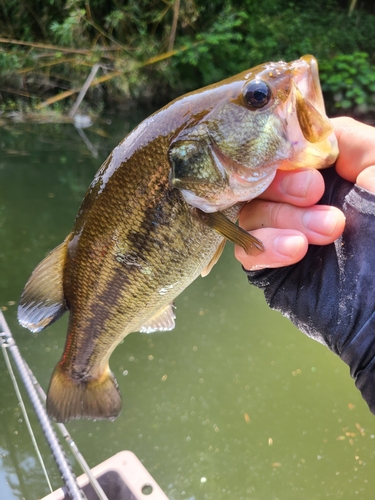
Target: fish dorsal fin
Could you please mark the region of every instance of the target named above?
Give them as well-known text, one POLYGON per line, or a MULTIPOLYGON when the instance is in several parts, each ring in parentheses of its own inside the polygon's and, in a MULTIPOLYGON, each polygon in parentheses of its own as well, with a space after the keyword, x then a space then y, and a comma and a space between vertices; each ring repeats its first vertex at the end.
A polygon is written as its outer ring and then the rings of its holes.
POLYGON ((21 325, 33 332, 38 332, 43 329, 56 320, 67 310, 63 290, 63 269, 65 261, 67 244, 64 242, 53 250, 49 254, 35 269, 25 286, 20 301, 18 309, 18 319, 21 325))
POLYGON ((145 333, 151 333, 157 331, 167 331, 172 330, 175 326, 175 315, 173 311, 174 307, 175 307, 172 302, 164 307, 141 327, 140 332, 145 333))
POLYGON ((223 213, 219 212, 206 213, 196 207, 196 213, 200 221, 209 227, 210 227, 229 240, 243 248, 248 255, 257 255, 264 251, 264 247, 262 242, 228 219, 223 213))
POLYGON ((214 255, 209 263, 203 270, 201 273, 201 276, 204 277, 208 275, 209 274, 213 267, 218 261, 224 249, 226 241, 228 240, 224 239, 220 244, 216 250, 214 255))

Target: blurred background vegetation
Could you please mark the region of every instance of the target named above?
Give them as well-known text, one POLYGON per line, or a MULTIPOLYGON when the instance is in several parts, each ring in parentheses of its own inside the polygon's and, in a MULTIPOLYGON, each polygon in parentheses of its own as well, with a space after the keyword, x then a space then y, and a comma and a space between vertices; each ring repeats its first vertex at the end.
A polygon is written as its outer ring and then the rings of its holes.
POLYGON ((185 92, 222 79, 268 60, 293 60, 308 52, 315 55, 320 62, 321 78, 329 114, 369 114, 375 110, 375 2, 371 0, 152 0, 0 0, 0 113, 52 110, 61 114, 70 110, 85 82, 88 88, 81 110, 95 114, 111 107, 127 109, 134 105, 155 106, 160 105, 185 92))

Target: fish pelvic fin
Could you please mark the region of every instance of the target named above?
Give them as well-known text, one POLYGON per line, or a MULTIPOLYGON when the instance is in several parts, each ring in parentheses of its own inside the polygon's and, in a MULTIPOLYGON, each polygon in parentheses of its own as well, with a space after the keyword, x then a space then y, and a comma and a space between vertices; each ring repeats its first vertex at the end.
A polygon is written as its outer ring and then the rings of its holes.
POLYGON ((122 401, 117 382, 107 364, 106 370, 97 378, 88 380, 81 379, 77 380, 73 378, 58 364, 53 373, 47 395, 47 399, 46 406, 48 415, 53 419, 61 423, 76 419, 87 419, 94 420, 107 419, 114 420, 121 412, 122 401))
POLYGON ((65 262, 67 249, 67 242, 65 241, 49 253, 49 255, 36 267, 23 290, 18 308, 18 319, 20 324, 33 332, 38 332, 57 320, 67 309, 63 291, 63 270, 65 262))

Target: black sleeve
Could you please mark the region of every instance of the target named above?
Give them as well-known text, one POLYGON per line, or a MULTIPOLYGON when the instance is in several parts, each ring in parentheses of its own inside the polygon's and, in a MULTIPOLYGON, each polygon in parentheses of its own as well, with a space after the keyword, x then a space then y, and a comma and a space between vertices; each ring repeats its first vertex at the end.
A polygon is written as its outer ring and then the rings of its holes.
POLYGON ((375 195, 344 180, 336 174, 334 167, 322 172, 326 186, 325 192, 319 203, 339 207, 346 215, 346 225, 343 235, 331 245, 323 246, 310 245, 306 255, 298 264, 276 269, 266 269, 258 271, 246 271, 250 282, 263 290, 266 300, 270 307, 279 311, 288 318, 305 334, 326 345, 350 366, 351 374, 373 414, 375 414, 375 293, 374 289, 375 269, 375 195))

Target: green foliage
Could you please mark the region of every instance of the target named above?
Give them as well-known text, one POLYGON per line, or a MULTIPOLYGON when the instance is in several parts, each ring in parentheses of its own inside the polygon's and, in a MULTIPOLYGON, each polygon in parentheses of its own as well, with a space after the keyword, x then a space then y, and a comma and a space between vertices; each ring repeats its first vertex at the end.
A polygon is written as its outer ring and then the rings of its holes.
POLYGON ((4 76, 15 71, 17 69, 21 67, 21 62, 16 52, 12 51, 6 51, 0 48, 0 74, 4 75, 4 76))
POLYGON ((368 53, 363 52, 357 52, 347 55, 337 55, 329 61, 324 61, 321 65, 321 75, 322 87, 329 97, 329 101, 336 109, 355 110, 366 112, 374 110, 375 106, 375 65, 370 62, 368 53))
MULTIPOLYGON (((223 0, 180 0, 173 55, 151 65, 147 61, 167 52, 174 35, 172 28, 175 0, 143 0, 30 0, 26 2, 8 0, 0 2, 0 33, 8 38, 30 42, 28 46, 5 44, 0 45, 0 78, 6 78, 7 87, 30 97, 36 103, 70 89, 80 89, 93 65, 98 62, 102 68, 96 76, 114 73, 103 85, 90 88, 84 102, 99 103, 120 102, 143 99, 143 103, 160 104, 177 95, 222 79, 268 60, 292 60, 310 52, 319 59, 328 107, 332 109, 352 109, 372 105, 372 69, 375 63, 375 9, 371 0, 364 0, 349 17, 347 0, 223 0)), ((0 102, 8 102, 12 94, 1 91, 0 102)), ((66 109, 73 103, 74 95, 63 102, 66 109)))
POLYGON ((192 75, 191 66, 194 66, 194 78, 200 85, 223 78, 269 60, 293 60, 304 54, 312 53, 321 61, 327 61, 339 54, 350 54, 354 52, 365 52, 375 55, 375 17, 362 12, 349 18, 346 10, 340 8, 337 1, 322 2, 318 0, 312 1, 274 1, 266 0, 262 2, 247 0, 240 2, 232 1, 218 14, 208 28, 196 34, 187 53, 181 53, 176 59, 177 63, 190 66, 184 70, 192 75), (201 42, 204 46, 195 46, 201 42))
POLYGON ((83 35, 82 19, 85 14, 85 10, 76 8, 74 10, 70 10, 68 16, 61 22, 56 21, 52 21, 49 28, 54 37, 55 41, 63 46, 74 46, 76 41, 78 44, 84 40, 83 35))
POLYGON ((200 81, 198 85, 207 85, 215 81, 219 81, 230 74, 238 73, 238 46, 243 37, 236 29, 241 25, 243 14, 236 14, 230 11, 230 9, 225 9, 214 21, 207 31, 198 33, 193 41, 186 37, 180 40, 188 49, 178 54, 172 64, 175 66, 177 75, 181 73, 186 83, 193 88, 197 86, 197 81, 198 77, 200 81), (223 53, 226 52, 226 60, 219 62, 217 57, 217 53, 223 53), (192 67, 198 71, 191 72, 192 67), (189 74, 193 77, 189 82, 189 74))

